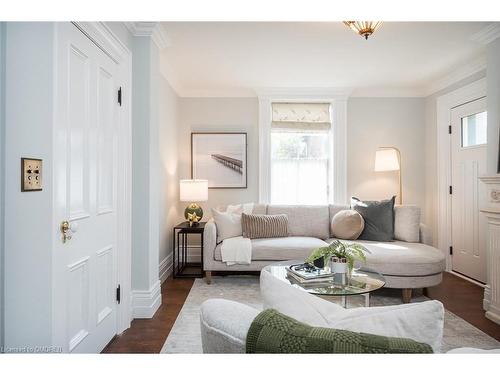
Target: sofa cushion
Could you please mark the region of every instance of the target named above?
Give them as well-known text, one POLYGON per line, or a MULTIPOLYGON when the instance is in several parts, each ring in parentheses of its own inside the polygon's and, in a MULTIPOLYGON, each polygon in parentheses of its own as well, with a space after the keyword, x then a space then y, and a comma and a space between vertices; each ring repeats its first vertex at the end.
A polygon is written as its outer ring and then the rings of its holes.
MULTIPOLYGON (((251 240, 252 244, 252 261, 266 260, 273 260, 277 261, 282 260, 290 260, 295 259, 302 260, 308 257, 313 250, 319 247, 327 246, 327 243, 314 237, 282 237, 280 238, 271 238, 255 239, 251 240)), ((216 248, 214 254, 215 260, 221 261, 221 245, 219 244, 216 248)))
POLYGON ((430 301, 392 306, 374 307, 365 307, 345 309, 338 305, 298 289, 275 277, 270 273, 271 267, 266 267, 261 271, 260 286, 264 309, 271 308, 302 322, 313 326, 334 328, 394 337, 410 338, 416 341, 429 344, 435 352, 439 352, 442 340, 444 320, 444 307, 440 301, 430 301))
POLYGON ((285 205, 269 205, 267 209, 267 214, 285 214, 288 216, 289 224, 289 234, 292 236, 300 236, 315 237, 321 239, 326 239, 330 237, 330 229, 329 206, 323 206, 285 205))
POLYGON ((403 241, 408 242, 419 242, 420 238, 419 231, 420 233, 420 225, 421 211, 419 207, 414 205, 403 205, 399 206, 394 206, 394 239, 403 241))
POLYGON ((252 321, 258 315, 260 311, 246 305, 232 301, 221 299, 209 299, 202 303, 200 310, 200 318, 203 353, 244 353, 247 333, 252 321))
POLYGON ((365 222, 364 229, 359 238, 364 240, 381 241, 392 241, 394 238, 394 202, 395 198, 394 195, 391 199, 379 201, 362 201, 354 197, 351 198, 351 207, 362 215, 365 222))
MULTIPOLYGON (((367 264, 356 263, 357 266, 361 266, 373 269, 385 275, 400 276, 422 276, 431 275, 443 272, 445 268, 445 257, 441 251, 431 246, 420 243, 411 243, 400 241, 384 242, 356 240, 355 242, 360 244, 367 248, 370 253, 366 254, 367 264)), ((325 242, 331 243, 334 239, 330 239, 325 242)))
POLYGON ((335 214, 331 222, 331 232, 333 236, 340 239, 353 240, 357 239, 362 232, 364 227, 364 219, 357 211, 353 210, 342 210, 335 214))
POLYGON ((248 331, 246 341, 246 353, 277 353, 281 354, 324 353, 360 354, 405 353, 433 353, 432 349, 428 344, 420 343, 410 339, 397 337, 392 337, 328 328, 311 326, 298 321, 274 309, 267 309, 260 313, 253 321, 248 331))
POLYGON ((245 213, 260 214, 266 214, 267 212, 267 205, 265 204, 251 203, 243 203, 245 204, 229 205, 219 205, 214 208, 220 211, 227 211, 229 207, 230 208, 241 206, 246 207, 252 206, 252 209, 249 213, 246 209, 245 211, 244 209, 245 213))
POLYGON ((243 237, 252 239, 261 238, 265 238, 288 237, 288 218, 285 214, 273 215, 258 215, 252 214, 248 215, 243 212, 241 221, 243 237))
POLYGON ((233 205, 229 205, 223 210, 216 209, 212 208, 212 215, 217 227, 217 243, 222 242, 224 239, 241 236, 242 232, 241 217, 242 213, 252 214, 254 206, 252 202, 247 204, 233 205))

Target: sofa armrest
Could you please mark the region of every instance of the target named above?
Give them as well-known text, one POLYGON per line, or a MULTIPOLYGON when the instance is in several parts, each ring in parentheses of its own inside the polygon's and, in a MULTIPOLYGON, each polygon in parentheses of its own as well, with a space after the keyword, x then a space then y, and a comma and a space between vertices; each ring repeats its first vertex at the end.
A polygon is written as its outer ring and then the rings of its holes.
POLYGON ((245 353, 246 349, 246 336, 251 324, 260 311, 249 306, 237 302, 221 299, 209 299, 202 304, 200 310, 200 318, 203 353, 245 353))
POLYGON ((433 246, 433 237, 431 229, 425 224, 421 223, 420 226, 420 243, 427 244, 425 245, 433 246))
POLYGON ((210 218, 205 225, 203 239, 204 239, 203 248, 203 256, 204 268, 207 270, 211 270, 210 266, 214 261, 214 255, 215 249, 217 245, 217 233, 216 226, 215 222, 213 218, 210 218))

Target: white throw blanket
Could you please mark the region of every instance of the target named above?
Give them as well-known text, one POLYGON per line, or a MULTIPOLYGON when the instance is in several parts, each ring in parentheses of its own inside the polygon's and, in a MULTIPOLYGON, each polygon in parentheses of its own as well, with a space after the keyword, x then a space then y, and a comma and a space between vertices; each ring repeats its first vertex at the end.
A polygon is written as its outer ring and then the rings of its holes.
POLYGON ((243 264, 250 264, 252 256, 252 247, 250 238, 246 238, 239 236, 235 237, 224 239, 221 246, 221 253, 222 261, 228 265, 243 264))

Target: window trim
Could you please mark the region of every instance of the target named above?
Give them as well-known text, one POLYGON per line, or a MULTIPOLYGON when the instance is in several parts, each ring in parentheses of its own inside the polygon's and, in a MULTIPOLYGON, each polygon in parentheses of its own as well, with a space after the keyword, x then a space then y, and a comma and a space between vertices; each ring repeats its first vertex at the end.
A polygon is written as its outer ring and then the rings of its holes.
POLYGON ((332 158, 330 178, 334 194, 329 194, 330 203, 341 204, 347 204, 347 130, 347 100, 350 92, 343 89, 325 88, 271 89, 262 90, 258 92, 259 104, 259 202, 267 204, 270 202, 271 188, 271 127, 272 115, 271 102, 318 102, 329 103, 331 107, 331 117, 332 129, 330 133, 332 147, 332 158))

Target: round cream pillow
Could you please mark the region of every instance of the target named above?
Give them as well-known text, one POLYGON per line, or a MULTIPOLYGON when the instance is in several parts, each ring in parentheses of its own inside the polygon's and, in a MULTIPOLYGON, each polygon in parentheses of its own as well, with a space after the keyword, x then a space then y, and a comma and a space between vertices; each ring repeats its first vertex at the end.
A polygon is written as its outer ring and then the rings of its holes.
POLYGON ((357 211, 353 210, 342 210, 336 213, 332 219, 331 226, 331 232, 334 237, 340 239, 350 240, 354 240, 358 238, 361 234, 364 228, 364 219, 357 211))

